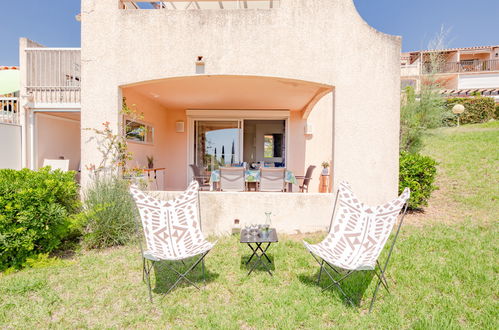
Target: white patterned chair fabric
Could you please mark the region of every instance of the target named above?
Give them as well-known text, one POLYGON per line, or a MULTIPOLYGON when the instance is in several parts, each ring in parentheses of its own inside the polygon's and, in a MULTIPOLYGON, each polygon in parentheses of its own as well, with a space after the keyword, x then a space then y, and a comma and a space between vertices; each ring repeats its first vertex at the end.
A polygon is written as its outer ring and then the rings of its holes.
POLYGON ((186 191, 173 200, 165 201, 154 198, 148 195, 134 186, 129 188, 139 210, 145 237, 147 249, 143 252, 144 258, 155 261, 164 260, 180 260, 192 257, 206 252, 212 249, 214 245, 206 240, 201 230, 199 210, 199 200, 198 195, 199 185, 197 181, 193 181, 189 186, 186 191))
POLYGON ((332 222, 329 234, 322 242, 314 245, 303 242, 308 250, 330 264, 346 270, 374 270, 378 258, 395 224, 400 211, 410 196, 410 192, 408 188, 397 198, 383 205, 375 207, 369 207, 360 202, 347 183, 342 182, 339 187, 339 207, 332 222))

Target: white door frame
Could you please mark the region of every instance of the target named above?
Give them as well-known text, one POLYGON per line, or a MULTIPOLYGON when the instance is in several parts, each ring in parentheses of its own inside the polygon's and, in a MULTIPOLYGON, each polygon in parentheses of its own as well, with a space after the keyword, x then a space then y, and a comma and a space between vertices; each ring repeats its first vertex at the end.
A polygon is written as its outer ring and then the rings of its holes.
MULTIPOLYGON (((195 121, 203 120, 204 121, 239 121, 241 126, 239 143, 240 145, 240 154, 244 156, 244 120, 285 120, 285 158, 287 163, 288 161, 290 153, 289 144, 289 128, 290 110, 240 110, 236 109, 232 110, 209 110, 205 109, 199 110, 194 110, 188 109, 186 113, 188 123, 187 128, 188 141, 187 148, 187 166, 194 163, 194 125, 195 121)), ((187 186, 192 179, 192 173, 188 169, 186 185, 187 183, 187 186)))

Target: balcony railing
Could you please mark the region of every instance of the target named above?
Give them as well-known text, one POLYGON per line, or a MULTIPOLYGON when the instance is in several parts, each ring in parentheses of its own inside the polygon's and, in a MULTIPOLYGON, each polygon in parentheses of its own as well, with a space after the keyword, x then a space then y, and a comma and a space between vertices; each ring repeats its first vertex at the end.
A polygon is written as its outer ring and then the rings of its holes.
POLYGON ((457 73, 478 72, 499 71, 499 60, 464 60, 459 62, 449 62, 439 65, 434 66, 430 63, 423 63, 423 74, 436 73, 457 73))
POLYGON ((195 0, 197 1, 189 0, 170 0, 158 1, 136 0, 120 0, 120 9, 155 9, 178 10, 217 10, 240 9, 268 9, 279 8, 281 0, 195 0))
POLYGON ((42 103, 80 103, 81 62, 81 54, 80 49, 72 48, 26 48, 27 64, 27 93, 33 96, 35 102, 42 103))
POLYGON ((19 102, 17 97, 0 97, 0 123, 16 124, 20 124, 19 102))
POLYGON ((412 64, 414 65, 402 65, 401 68, 401 76, 404 77, 415 76, 419 76, 420 74, 420 66, 416 64, 412 64))

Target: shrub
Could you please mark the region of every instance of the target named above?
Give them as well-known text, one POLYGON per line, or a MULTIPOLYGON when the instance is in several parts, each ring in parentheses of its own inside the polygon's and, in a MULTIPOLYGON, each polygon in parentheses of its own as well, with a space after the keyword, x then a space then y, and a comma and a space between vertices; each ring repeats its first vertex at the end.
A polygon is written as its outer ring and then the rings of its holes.
POLYGON ((407 187, 409 187, 411 191, 411 196, 409 202, 409 208, 413 209, 417 209, 428 205, 428 200, 432 192, 437 188, 434 184, 436 173, 436 161, 429 157, 418 154, 405 152, 401 152, 400 157, 399 188, 399 194, 407 187))
POLYGON ((75 172, 49 171, 48 167, 37 171, 33 171, 26 169, 19 171, 7 169, 0 170, 0 271, 10 267, 20 268, 28 258, 33 258, 42 253, 49 253, 58 247, 63 239, 71 235, 71 215, 77 212, 79 205, 77 184, 74 179, 75 172))
POLYGON ((447 107, 447 112, 452 115, 447 116, 446 123, 450 126, 454 126, 457 122, 457 116, 451 113, 452 107, 456 104, 461 104, 465 107, 465 111, 460 116, 460 123, 463 124, 484 123, 494 118, 496 109, 496 107, 494 99, 489 97, 485 97, 477 96, 479 97, 465 98, 453 98, 447 99, 446 103, 447 107))
POLYGON ((80 222, 86 224, 85 232, 83 242, 86 248, 101 248, 125 244, 131 240, 135 234, 135 218, 138 214, 135 204, 128 190, 129 185, 128 182, 116 176, 109 175, 94 180, 86 190, 84 196, 84 210, 80 215, 80 222))
POLYGON ((497 120, 499 120, 499 104, 496 104, 495 109, 494 118, 497 120))

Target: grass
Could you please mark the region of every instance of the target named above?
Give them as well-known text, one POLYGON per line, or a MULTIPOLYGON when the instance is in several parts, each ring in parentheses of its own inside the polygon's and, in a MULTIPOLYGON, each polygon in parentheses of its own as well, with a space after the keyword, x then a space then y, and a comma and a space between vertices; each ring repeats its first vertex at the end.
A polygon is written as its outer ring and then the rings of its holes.
MULTIPOLYGON (((280 241, 268 250, 275 263, 275 276, 271 277, 260 269, 247 278, 244 262, 250 253, 249 247, 239 244, 236 237, 223 237, 206 259, 208 273, 206 285, 201 291, 182 285, 167 296, 161 294, 173 280, 162 266, 157 269, 158 276, 153 305, 148 302, 146 285, 141 281, 141 263, 138 247, 134 245, 97 251, 80 252, 70 259, 51 262, 46 267, 27 269, 10 275, 0 275, 0 328, 77 328, 324 328, 331 327, 356 328, 498 328, 498 249, 497 200, 490 197, 497 194, 497 173, 490 174, 497 163, 497 144, 499 131, 496 127, 471 126, 438 130, 429 135, 425 152, 439 159, 441 179, 454 185, 446 191, 446 202, 459 213, 481 214, 477 217, 468 216, 453 223, 433 223, 427 226, 406 225, 396 246, 388 276, 392 294, 382 291, 372 314, 366 312, 375 281, 368 272, 347 282, 348 289, 361 299, 359 307, 351 308, 334 288, 323 292, 315 282, 318 266, 296 236, 280 237, 280 241)), ((325 234, 313 234, 306 236, 307 241, 318 242, 325 234)), ((197 283, 202 284, 199 272, 193 277, 197 283)), ((320 285, 328 284, 325 278, 320 285)))
MULTIPOLYGON (((453 216, 480 222, 497 220, 499 212, 499 162, 499 120, 484 124, 463 126, 459 128, 444 128, 433 131, 425 138, 425 153, 439 161, 439 185, 447 198, 442 202, 450 203, 457 212, 453 212, 453 216)), ((438 202, 432 206, 444 209, 438 202)))

